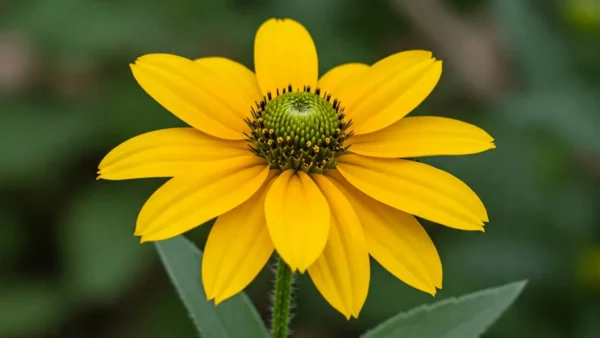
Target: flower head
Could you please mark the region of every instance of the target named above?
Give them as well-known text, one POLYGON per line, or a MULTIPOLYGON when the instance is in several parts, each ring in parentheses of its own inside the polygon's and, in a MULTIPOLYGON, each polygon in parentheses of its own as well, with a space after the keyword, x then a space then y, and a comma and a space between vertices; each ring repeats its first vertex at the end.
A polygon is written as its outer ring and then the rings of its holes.
POLYGON ((319 79, 317 53, 310 35, 302 25, 290 19, 270 19, 260 27, 255 38, 255 73, 238 63, 224 58, 202 58, 194 61, 169 54, 144 55, 131 66, 134 76, 143 89, 160 104, 191 127, 153 131, 133 138, 114 148, 99 165, 99 178, 113 180, 155 177, 171 178, 151 196, 139 214, 135 233, 144 241, 157 241, 179 235, 218 216, 206 244, 202 268, 202 277, 208 298, 218 303, 243 290, 255 277, 275 251, 295 271, 309 274, 317 288, 331 305, 347 317, 357 317, 366 299, 370 277, 369 254, 394 275, 415 288, 434 295, 442 285, 442 270, 438 252, 415 216, 458 229, 483 231, 483 224, 489 220, 482 202, 468 186, 452 175, 411 159, 419 156, 472 154, 494 148, 493 139, 484 131, 467 123, 440 117, 405 117, 429 95, 441 77, 442 63, 425 51, 408 51, 392 55, 372 65, 349 63, 332 69, 319 79))

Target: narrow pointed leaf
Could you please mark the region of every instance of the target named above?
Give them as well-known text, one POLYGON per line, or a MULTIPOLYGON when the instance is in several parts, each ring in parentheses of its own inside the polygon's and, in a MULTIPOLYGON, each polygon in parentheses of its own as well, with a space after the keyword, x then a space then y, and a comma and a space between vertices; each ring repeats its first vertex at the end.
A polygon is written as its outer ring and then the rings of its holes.
POLYGON ((486 331, 514 301, 526 285, 526 281, 512 283, 499 287, 487 289, 456 298, 451 298, 429 305, 424 305, 394 316, 365 334, 360 338, 390 338, 394 337, 413 338, 473 338, 478 337, 486 331))
POLYGON ((205 293, 200 272, 202 253, 197 247, 183 236, 178 236, 171 239, 155 243, 158 252, 162 262, 171 280, 183 302, 201 337, 206 338, 264 338, 268 336, 266 328, 261 318, 247 296, 243 292, 216 306, 208 301, 205 293))

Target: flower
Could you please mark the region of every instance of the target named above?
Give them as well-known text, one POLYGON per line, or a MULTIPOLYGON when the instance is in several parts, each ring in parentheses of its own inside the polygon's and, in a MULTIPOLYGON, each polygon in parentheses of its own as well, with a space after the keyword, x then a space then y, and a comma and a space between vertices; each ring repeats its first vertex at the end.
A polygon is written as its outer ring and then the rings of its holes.
POLYGON ((332 69, 319 79, 317 52, 311 36, 301 24, 289 19, 272 19, 265 22, 256 33, 254 57, 256 74, 242 65, 228 59, 215 57, 192 60, 168 54, 153 54, 140 57, 131 67, 134 77, 144 90, 160 104, 192 127, 158 130, 134 137, 113 149, 99 164, 99 178, 113 180, 155 177, 171 178, 148 199, 138 216, 135 233, 143 242, 163 240, 183 233, 218 216, 207 240, 202 265, 202 277, 207 296, 219 303, 244 289, 262 269, 274 251, 295 271, 308 273, 319 291, 332 306, 348 318, 358 316, 367 296, 370 277, 369 254, 391 273, 409 285, 433 295, 442 287, 442 269, 439 256, 430 238, 414 216, 459 229, 481 231, 488 219, 484 205, 468 186, 452 175, 411 159, 420 156, 473 154, 494 148, 493 139, 485 131, 466 123, 442 117, 405 117, 429 95, 441 76, 442 64, 425 51, 406 51, 389 56, 370 66, 359 63, 345 64, 332 69))

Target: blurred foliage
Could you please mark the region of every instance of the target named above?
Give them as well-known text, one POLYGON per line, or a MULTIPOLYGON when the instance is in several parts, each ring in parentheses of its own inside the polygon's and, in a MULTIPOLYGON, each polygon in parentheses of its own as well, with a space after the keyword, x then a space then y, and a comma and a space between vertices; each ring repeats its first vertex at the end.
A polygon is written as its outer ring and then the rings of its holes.
MULTIPOLYGON (((409 0, 205 0, 140 0, 27 0, 0 2, 0 290, 0 338, 43 337, 193 337, 195 332, 151 245, 142 245, 132 236, 137 211, 161 181, 95 182, 96 166, 105 153, 120 142, 146 131, 182 124, 139 89, 127 65, 145 52, 167 52, 192 57, 222 55, 252 66, 253 35, 260 23, 271 16, 297 18, 310 29, 319 50, 321 73, 337 64, 351 61, 372 62, 390 53, 410 48, 428 48, 444 59, 412 18, 390 3, 409 0)), ((466 21, 492 20, 506 60, 501 72, 511 74, 510 86, 498 89, 495 99, 481 100, 462 84, 450 59, 438 89, 414 114, 444 115, 479 124, 496 137, 498 149, 478 156, 425 159, 468 182, 488 206, 491 221, 484 234, 460 232, 424 222, 438 248, 444 264, 444 287, 437 299, 458 295, 519 279, 530 279, 529 288, 510 311, 485 337, 600 337, 600 207, 600 0, 446 0, 446 10, 466 21)), ((371 290, 360 319, 348 322, 328 306, 305 275, 298 279, 298 304, 293 326, 297 337, 353 337, 401 310, 432 301, 431 297, 406 286, 373 262, 371 290)), ((266 268, 247 291, 267 319, 271 270, 266 268)), ((202 247, 209 225, 188 234, 202 247)))

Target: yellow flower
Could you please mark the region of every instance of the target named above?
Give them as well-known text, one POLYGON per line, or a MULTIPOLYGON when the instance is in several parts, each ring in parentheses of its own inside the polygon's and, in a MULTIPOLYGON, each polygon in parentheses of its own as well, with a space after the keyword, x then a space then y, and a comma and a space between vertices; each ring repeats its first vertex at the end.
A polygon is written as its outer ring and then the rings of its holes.
POLYGON ((143 242, 163 240, 183 233, 218 216, 207 240, 202 265, 202 277, 207 296, 219 303, 244 289, 258 274, 274 251, 295 271, 308 273, 319 291, 332 306, 348 318, 358 316, 367 295, 370 277, 369 255, 402 281, 433 296, 442 285, 441 262, 433 243, 414 216, 459 229, 481 231, 488 219, 484 205, 470 188, 454 176, 425 164, 408 159, 421 156, 473 154, 494 148, 493 139, 484 131, 470 124, 441 117, 405 117, 429 95, 441 76, 442 64, 425 51, 408 51, 392 55, 370 66, 359 63, 345 64, 332 69, 319 79, 317 52, 311 36, 301 24, 289 19, 265 21, 256 34, 254 55, 255 73, 238 63, 224 58, 215 57, 192 60, 168 54, 153 54, 140 57, 131 67, 134 76, 143 89, 160 104, 192 127, 158 130, 134 137, 112 150, 99 165, 99 178, 113 180, 155 177, 172 178, 150 197, 139 214, 135 233, 143 242))

